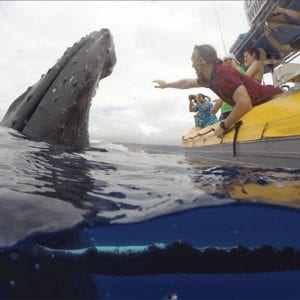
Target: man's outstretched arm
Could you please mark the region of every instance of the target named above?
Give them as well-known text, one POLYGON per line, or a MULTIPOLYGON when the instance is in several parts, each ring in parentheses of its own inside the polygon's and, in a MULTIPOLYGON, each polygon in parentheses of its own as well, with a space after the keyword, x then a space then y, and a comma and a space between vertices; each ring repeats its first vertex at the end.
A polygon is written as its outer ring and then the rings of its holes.
POLYGON ((153 83, 157 83, 158 84, 155 86, 153 87, 158 88, 162 88, 160 89, 169 88, 186 89, 200 87, 202 86, 198 83, 197 79, 183 79, 175 82, 168 83, 162 80, 154 80, 153 83))

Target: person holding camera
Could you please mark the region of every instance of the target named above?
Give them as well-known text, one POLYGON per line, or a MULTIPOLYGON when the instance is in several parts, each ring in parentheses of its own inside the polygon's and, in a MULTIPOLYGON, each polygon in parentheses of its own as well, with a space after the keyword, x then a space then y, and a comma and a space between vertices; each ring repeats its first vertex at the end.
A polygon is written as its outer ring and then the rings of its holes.
POLYGON ((209 97, 202 94, 199 94, 195 95, 190 95, 188 96, 189 102, 189 111, 192 112, 196 112, 195 117, 194 115, 195 121, 195 127, 198 127, 203 128, 209 125, 213 124, 217 122, 217 120, 216 116, 211 113, 212 108, 213 106, 211 102, 209 97))

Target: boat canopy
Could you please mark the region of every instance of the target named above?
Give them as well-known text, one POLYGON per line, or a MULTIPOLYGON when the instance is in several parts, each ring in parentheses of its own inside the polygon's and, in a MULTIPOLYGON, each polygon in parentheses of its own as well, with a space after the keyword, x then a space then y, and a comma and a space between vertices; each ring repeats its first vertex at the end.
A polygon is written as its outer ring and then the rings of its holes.
MULTIPOLYGON (((265 24, 269 21, 271 17, 274 17, 274 9, 278 6, 289 9, 300 11, 300 1, 278 0, 273 1, 261 0, 245 0, 244 5, 246 14, 250 28, 248 32, 240 34, 230 49, 230 52, 234 54, 241 63, 243 60, 243 53, 248 48, 261 48, 265 50, 266 54, 266 58, 264 62, 265 68, 265 73, 272 72, 275 67, 294 58, 299 55, 299 51, 291 53, 281 53, 271 45, 264 33, 265 24)), ((287 44, 299 38, 300 38, 300 20, 295 20, 286 16, 287 22, 276 22, 276 27, 272 31, 273 37, 279 42, 283 44, 287 44)))

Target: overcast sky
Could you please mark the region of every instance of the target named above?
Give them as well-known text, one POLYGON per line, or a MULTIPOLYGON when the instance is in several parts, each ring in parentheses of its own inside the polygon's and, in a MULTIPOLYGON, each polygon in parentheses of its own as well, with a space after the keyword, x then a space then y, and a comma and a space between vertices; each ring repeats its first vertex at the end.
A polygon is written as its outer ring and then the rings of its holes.
POLYGON ((249 30, 242 1, 96 1, 92 2, 82 1, 25 2, 0 1, 0 35, 1 45, 0 68, 0 118, 1 120, 11 102, 32 85, 62 56, 64 51, 85 35, 102 28, 108 28, 113 35, 117 58, 117 63, 112 74, 101 82, 92 103, 89 129, 91 141, 96 140, 115 142, 129 142, 179 145, 181 137, 194 125, 193 114, 189 112, 187 96, 191 93, 200 92, 215 96, 210 90, 204 88, 187 90, 167 89, 154 89, 152 80, 157 79, 172 81, 183 78, 195 78, 195 72, 191 65, 191 54, 194 45, 206 43, 213 45, 221 58, 229 49, 239 34, 249 30), (216 16, 217 12, 224 40, 225 50, 223 44, 216 16))

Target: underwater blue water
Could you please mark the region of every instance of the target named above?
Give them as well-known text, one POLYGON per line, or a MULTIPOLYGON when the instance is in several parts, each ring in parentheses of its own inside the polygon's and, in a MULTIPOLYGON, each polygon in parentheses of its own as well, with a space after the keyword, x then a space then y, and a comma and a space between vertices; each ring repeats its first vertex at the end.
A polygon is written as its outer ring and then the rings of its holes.
POLYGON ((286 247, 300 249, 298 229, 300 224, 299 202, 300 198, 299 189, 300 169, 276 169, 251 166, 222 165, 214 162, 192 160, 183 153, 180 147, 161 145, 141 145, 99 142, 93 142, 91 148, 81 151, 29 140, 14 130, 0 127, 0 199, 1 207, 0 230, 0 262, 4 267, 0 272, 0 299, 11 299, 22 297, 41 299, 45 298, 108 299, 186 299, 227 298, 233 299, 250 298, 268 298, 295 299, 300 297, 299 278, 299 269, 273 272, 211 273, 164 273, 136 275, 101 274, 92 272, 96 258, 91 255, 84 259, 85 272, 66 268, 51 267, 48 261, 44 263, 42 253, 32 251, 28 259, 27 251, 36 245, 48 247, 55 267, 57 249, 65 250, 65 261, 71 264, 71 259, 81 260, 67 250, 108 246, 117 247, 127 246, 133 248, 160 243, 168 245, 175 241, 183 241, 196 248, 242 246, 252 248, 266 245, 279 249, 286 247), (251 194, 253 187, 261 192, 251 194))

